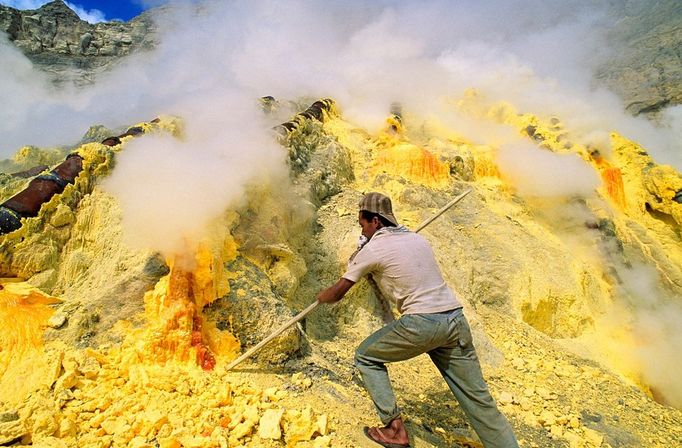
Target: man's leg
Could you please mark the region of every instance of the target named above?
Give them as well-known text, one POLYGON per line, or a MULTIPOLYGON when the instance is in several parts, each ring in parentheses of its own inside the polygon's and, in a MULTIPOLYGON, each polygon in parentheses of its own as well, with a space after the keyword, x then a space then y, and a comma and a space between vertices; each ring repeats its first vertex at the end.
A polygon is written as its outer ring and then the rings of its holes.
POLYGON ((439 370, 467 416, 471 424, 486 448, 513 448, 518 446, 510 424, 498 409, 483 378, 478 359, 474 348, 468 323, 463 315, 457 314, 449 323, 449 335, 448 342, 443 346, 429 352, 429 355, 439 370))
POLYGON ((406 360, 425 352, 431 347, 434 331, 432 322, 419 315, 404 315, 399 319, 387 325, 371 335, 360 344, 355 355, 355 364, 361 374, 365 387, 372 399, 382 422, 387 425, 400 414, 389 378, 385 363, 406 360))

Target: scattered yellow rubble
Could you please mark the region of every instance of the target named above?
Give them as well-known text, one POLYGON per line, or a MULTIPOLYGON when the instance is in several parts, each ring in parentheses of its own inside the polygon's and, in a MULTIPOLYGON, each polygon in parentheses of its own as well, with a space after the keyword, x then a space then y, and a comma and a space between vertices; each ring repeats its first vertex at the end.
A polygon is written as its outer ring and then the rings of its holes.
POLYGON ((260 440, 284 440, 290 447, 301 441, 321 439, 318 443, 325 441, 329 430, 326 415, 315 415, 310 408, 298 409, 285 408, 279 402, 289 394, 275 386, 264 390, 249 385, 230 382, 233 378, 205 372, 190 363, 169 362, 164 365, 130 363, 127 351, 114 348, 106 352, 90 350, 78 351, 55 345, 48 349, 46 357, 52 361, 51 380, 30 394, 21 402, 9 406, 5 402, 0 410, 0 444, 19 438, 24 443, 40 443, 45 446, 103 447, 107 446, 164 447, 234 447, 258 444, 260 440))
MULTIPOLYGON (((259 439, 283 440, 290 446, 315 438, 315 446, 329 446, 328 425, 325 415, 315 415, 309 407, 302 410, 285 408, 278 403, 288 393, 275 387, 262 390, 245 384, 235 385, 216 372, 206 373, 181 349, 179 357, 151 357, 152 363, 145 362, 133 337, 121 346, 105 350, 75 350, 55 341, 42 347, 42 331, 52 312, 48 305, 59 301, 24 283, 3 283, 0 292, 0 322, 7 331, 2 331, 2 374, 0 406, 0 444, 20 439, 23 444, 39 443, 45 446, 103 447, 107 446, 162 447, 234 447, 257 443, 259 439)), ((159 339, 174 347, 164 347, 171 351, 186 342, 190 348, 192 325, 189 321, 184 339, 171 341, 167 333, 159 339)), ((310 384, 310 378, 292 377, 294 384, 310 384)), ((163 324, 182 321, 180 312, 163 324)), ((233 352, 239 347, 232 336, 232 345, 225 344, 233 352)))
MULTIPOLYGON (((5 282, 0 290, 0 322, 8 331, 2 332, 1 349, 0 444, 20 440, 25 444, 89 447, 110 446, 154 447, 232 447, 259 444, 259 440, 282 440, 289 446, 314 439, 314 446, 329 446, 327 416, 314 414, 311 408, 291 409, 278 403, 288 392, 272 387, 265 390, 244 384, 234 385, 216 372, 203 372, 213 368, 216 354, 224 362, 236 357, 240 343, 228 332, 219 330, 212 324, 203 322, 200 308, 226 293, 230 286, 214 272, 214 267, 233 257, 236 247, 230 237, 217 251, 202 245, 193 259, 170 263, 171 271, 145 297, 147 325, 140 329, 120 327, 128 335, 122 345, 102 350, 75 350, 57 342, 42 346, 43 331, 53 313, 49 305, 60 301, 23 282, 5 282)), ((293 381, 310 385, 310 379, 296 377, 293 381)))

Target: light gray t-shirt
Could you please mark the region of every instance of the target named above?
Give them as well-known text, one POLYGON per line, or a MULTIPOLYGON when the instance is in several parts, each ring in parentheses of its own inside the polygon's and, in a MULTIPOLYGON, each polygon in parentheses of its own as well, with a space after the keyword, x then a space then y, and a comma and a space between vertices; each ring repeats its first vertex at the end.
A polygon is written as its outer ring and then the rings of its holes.
POLYGON ((425 238, 402 227, 398 228, 385 227, 377 231, 370 240, 349 263, 348 269, 342 277, 354 282, 371 273, 382 293, 396 301, 398 309, 402 314, 433 313, 451 310, 462 306, 450 288, 445 284, 431 248, 425 238))

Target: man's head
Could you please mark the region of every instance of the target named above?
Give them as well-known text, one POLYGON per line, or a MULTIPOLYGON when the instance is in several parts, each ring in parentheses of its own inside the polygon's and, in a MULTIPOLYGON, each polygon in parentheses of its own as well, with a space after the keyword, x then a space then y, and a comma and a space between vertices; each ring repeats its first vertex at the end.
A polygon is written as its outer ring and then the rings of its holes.
POLYGON ((359 203, 359 214, 358 219, 359 223, 362 228, 362 234, 370 240, 376 231, 383 227, 390 226, 397 226, 397 220, 394 215, 392 210, 392 206, 390 198, 380 193, 374 192, 365 194, 359 203))

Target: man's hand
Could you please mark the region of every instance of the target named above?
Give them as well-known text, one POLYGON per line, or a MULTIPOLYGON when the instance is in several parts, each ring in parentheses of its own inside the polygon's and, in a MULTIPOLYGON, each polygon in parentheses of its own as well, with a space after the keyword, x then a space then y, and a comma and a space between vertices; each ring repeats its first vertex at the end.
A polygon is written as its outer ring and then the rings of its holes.
POLYGON ((341 278, 333 285, 323 290, 318 294, 317 299, 320 303, 335 303, 342 299, 346 293, 355 283, 345 278, 341 278))

